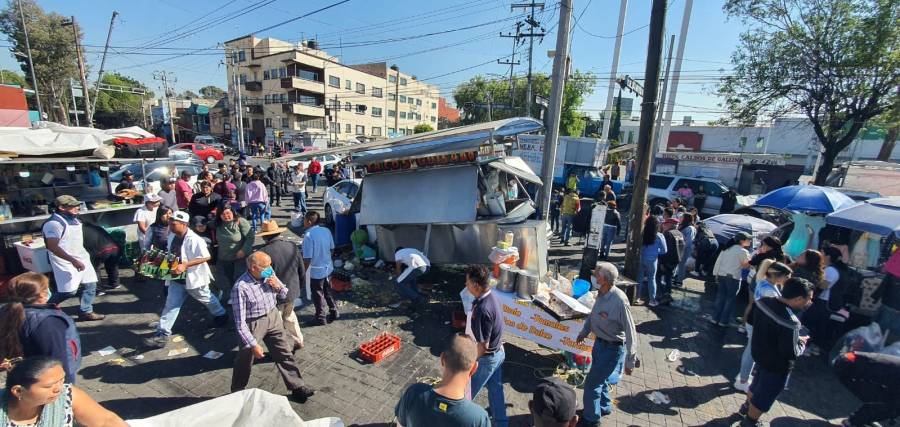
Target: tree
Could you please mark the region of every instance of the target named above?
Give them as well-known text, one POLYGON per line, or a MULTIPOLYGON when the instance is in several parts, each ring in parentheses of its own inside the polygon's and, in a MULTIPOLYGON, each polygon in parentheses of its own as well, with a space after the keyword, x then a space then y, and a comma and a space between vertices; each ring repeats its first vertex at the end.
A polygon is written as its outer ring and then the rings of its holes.
POLYGON ((217 100, 222 98, 227 95, 224 90, 220 88, 215 86, 209 85, 210 86, 205 86, 199 89, 200 95, 205 99, 213 99, 217 100))
MULTIPOLYGON (((511 109, 509 83, 508 79, 487 79, 483 76, 479 75, 456 87, 453 95, 457 106, 461 107, 460 125, 470 124, 488 121, 488 105, 491 106, 491 118, 495 120, 519 116, 523 116, 525 110, 526 88, 524 84, 516 84, 511 109)), ((567 81, 564 92, 560 126, 560 135, 581 136, 585 125, 585 120, 582 114, 578 111, 587 96, 592 93, 597 80, 593 73, 576 71, 567 81)), ((549 98, 551 87, 550 78, 544 74, 533 74, 533 91, 535 95, 549 98)), ((536 117, 542 107, 533 103, 532 110, 536 117)))
MULTIPOLYGON (((42 101, 50 120, 68 123, 68 110, 71 105, 68 96, 69 79, 78 79, 72 27, 62 27, 64 17, 56 13, 47 13, 33 0, 21 0, 28 32, 35 72, 42 101)), ((25 53, 26 49, 21 17, 15 1, 9 0, 6 9, 0 10, 0 31, 7 36, 11 51, 25 53)), ((27 58, 23 55, 15 55, 25 76, 30 74, 27 58)), ((78 36, 79 40, 83 39, 83 34, 79 32, 78 36)))
POLYGON ((194 92, 190 90, 186 90, 180 94, 175 98, 180 99, 190 99, 199 98, 199 95, 198 95, 194 92))
POLYGON ((893 105, 888 111, 875 118, 875 122, 885 130, 882 146, 880 149, 877 160, 884 161, 889 161, 896 144, 900 130, 900 88, 898 88, 893 105))
POLYGON ((434 130, 432 126, 429 124, 425 123, 421 123, 417 125, 416 125, 413 130, 414 134, 429 132, 434 130))
POLYGON ((835 158, 852 143, 868 120, 886 111, 891 105, 894 91, 900 86, 900 28, 900 0, 727 0, 724 9, 729 16, 741 18, 750 28, 742 34, 739 46, 732 56, 735 73, 723 79, 719 89, 732 118, 742 124, 755 123, 760 115, 780 116, 800 113, 808 118, 823 150, 821 166, 816 172, 814 183, 822 186, 834 165, 835 158))
MULTIPOLYGON (((137 125, 143 125, 143 111, 141 106, 143 99, 140 95, 127 93, 115 92, 101 90, 99 93, 94 114, 94 122, 101 128, 119 128, 137 125)), ((144 89, 147 93, 146 98, 152 98, 153 94, 148 88, 138 81, 130 77, 115 73, 108 73, 103 76, 102 82, 111 85, 144 89)))
POLYGON ((26 80, 24 76, 19 73, 10 70, 2 69, 0 72, 0 83, 5 84, 12 84, 20 86, 23 88, 30 88, 31 86, 26 80))

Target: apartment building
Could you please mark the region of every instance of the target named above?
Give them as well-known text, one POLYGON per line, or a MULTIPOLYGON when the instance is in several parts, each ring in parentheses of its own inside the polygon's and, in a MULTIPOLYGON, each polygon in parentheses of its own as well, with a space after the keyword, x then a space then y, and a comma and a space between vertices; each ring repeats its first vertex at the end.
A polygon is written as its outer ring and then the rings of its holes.
POLYGON ((244 125, 247 139, 261 141, 274 130, 283 130, 285 138, 300 137, 305 133, 328 133, 330 140, 338 142, 356 142, 412 133, 416 125, 426 123, 436 130, 438 126, 439 106, 439 91, 437 87, 418 81, 414 76, 398 70, 383 62, 347 65, 342 64, 338 58, 318 49, 315 41, 294 43, 268 38, 258 38, 251 35, 225 42, 229 100, 236 100, 237 90, 233 81, 238 81, 244 115, 244 125))

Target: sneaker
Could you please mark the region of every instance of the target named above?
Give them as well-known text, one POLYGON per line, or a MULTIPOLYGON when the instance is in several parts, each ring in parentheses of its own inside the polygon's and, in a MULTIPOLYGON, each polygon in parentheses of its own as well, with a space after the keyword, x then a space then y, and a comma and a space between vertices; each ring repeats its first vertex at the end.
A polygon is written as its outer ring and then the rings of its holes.
POLYGON ((740 407, 738 413, 740 415, 745 418, 749 410, 749 406, 747 402, 745 401, 740 407))
POLYGON ((339 313, 335 310, 334 311, 330 311, 326 319, 327 323, 331 323, 339 319, 340 317, 339 313))
POLYGON ((299 403, 305 403, 308 399, 315 394, 315 390, 312 389, 305 386, 301 386, 300 388, 295 389, 291 391, 290 398, 291 399, 299 403))
POLYGON ((719 322, 717 322, 714 318, 710 317, 706 319, 708 320, 707 321, 713 325, 719 326, 719 322))
POLYGON ((741 382, 740 378, 738 377, 737 377, 734 382, 733 387, 737 390, 742 392, 745 393, 748 391, 750 383, 750 382, 749 378, 747 382, 741 382))
POLYGON ((76 320, 77 322, 92 321, 99 321, 105 319, 105 315, 101 315, 93 312, 87 313, 80 313, 76 320))
POLYGON ((742 427, 761 427, 765 425, 761 420, 754 420, 750 418, 751 417, 745 415, 742 419, 739 425, 742 427))
POLYGON ((144 346, 159 349, 165 348, 169 341, 169 337, 165 335, 155 335, 154 337, 148 338, 143 341, 144 346))
POLYGON ((323 326, 327 325, 327 321, 324 319, 312 319, 314 320, 307 321, 304 325, 308 327, 323 326))
POLYGON ((655 300, 652 300, 647 303, 647 306, 652 307, 657 307, 659 304, 660 303, 655 300))

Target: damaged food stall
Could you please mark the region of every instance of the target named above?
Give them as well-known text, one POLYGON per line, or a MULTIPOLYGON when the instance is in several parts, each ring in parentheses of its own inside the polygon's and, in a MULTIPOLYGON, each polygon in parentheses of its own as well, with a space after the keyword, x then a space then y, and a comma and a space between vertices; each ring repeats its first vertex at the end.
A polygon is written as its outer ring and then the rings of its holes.
POLYGON ((379 255, 389 260, 398 246, 421 248, 433 263, 484 263, 494 247, 509 231, 514 237, 513 246, 518 247, 520 266, 543 276, 546 272, 547 234, 545 221, 527 219, 535 212, 535 196, 525 189, 541 187, 541 180, 521 158, 507 155, 519 134, 540 130, 543 126, 535 119, 517 118, 459 128, 402 144, 354 153, 353 163, 365 167, 366 174, 351 211, 359 211, 359 223, 374 228, 379 255))

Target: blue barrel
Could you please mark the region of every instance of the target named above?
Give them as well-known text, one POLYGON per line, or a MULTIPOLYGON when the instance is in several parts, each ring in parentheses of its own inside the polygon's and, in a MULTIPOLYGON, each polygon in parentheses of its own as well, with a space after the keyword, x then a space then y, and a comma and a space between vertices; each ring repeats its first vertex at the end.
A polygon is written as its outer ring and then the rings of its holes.
POLYGON ((352 232, 356 229, 355 214, 340 214, 335 215, 334 234, 334 241, 336 246, 351 244, 351 240, 350 237, 352 232))

